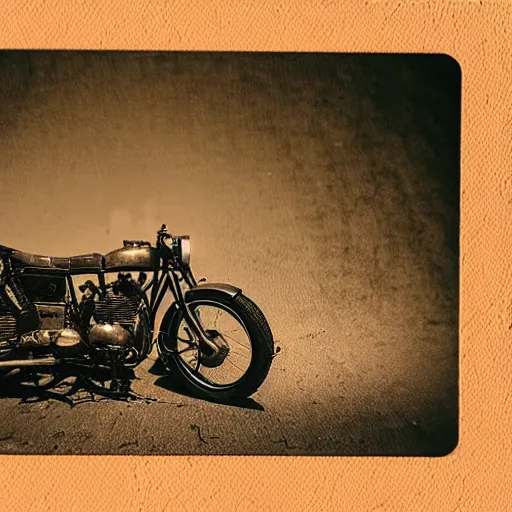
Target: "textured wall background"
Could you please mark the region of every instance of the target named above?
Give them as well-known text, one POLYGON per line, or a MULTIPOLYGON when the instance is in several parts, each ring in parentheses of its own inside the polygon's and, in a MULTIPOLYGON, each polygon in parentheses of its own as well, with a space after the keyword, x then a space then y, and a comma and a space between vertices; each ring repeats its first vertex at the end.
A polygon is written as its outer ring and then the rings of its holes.
MULTIPOLYGON (((0 185, 5 209, 0 234, 3 244, 36 253, 62 255, 112 251, 125 238, 154 240, 156 230, 164 220, 173 233, 188 233, 192 239, 194 272, 211 280, 237 284, 264 309, 282 352, 255 400, 264 411, 218 407, 190 399, 181 410, 169 405, 130 409, 110 403, 84 405, 70 413, 63 404, 18 406, 19 391, 4 382, 0 390, 5 399, 0 410, 0 453, 120 453, 145 454, 437 455, 449 453, 457 443, 458 361, 458 252, 460 73, 455 62, 443 57, 368 55, 244 53, 10 52, 0 54, 0 130, 0 185), (198 444, 193 423, 218 440, 198 444)), ((137 371, 145 397, 173 387, 173 379, 152 375, 156 351, 137 371)), ((160 400, 174 402, 183 398, 162 391, 160 400)))
POLYGON ((141 5, 116 3, 88 7, 81 3, 34 2, 22 7, 16 2, 4 2, 1 23, 2 45, 12 47, 176 48, 313 50, 340 51, 443 51, 457 57, 463 72, 461 295, 461 437, 458 449, 446 459, 246 459, 42 458, 3 457, 4 488, 3 505, 8 510, 149 509, 153 510, 194 509, 207 506, 211 509, 289 509, 399 510, 416 508, 422 510, 508 510, 511 445, 509 441, 510 401, 509 295, 510 267, 507 260, 510 233, 509 210, 512 189, 507 166, 510 156, 508 116, 512 105, 508 78, 511 70, 510 7, 482 2, 368 2, 355 5, 319 2, 302 8, 290 2, 277 2, 264 9, 252 3, 195 4, 175 3, 170 7, 158 2, 141 5), (207 484, 192 494, 183 485, 173 489, 168 474, 193 471, 197 479, 204 478, 207 484), (63 463, 74 486, 62 485, 61 478, 63 463), (229 480, 238 492, 226 492, 220 486, 229 480), (55 475, 40 485, 39 475, 55 475))

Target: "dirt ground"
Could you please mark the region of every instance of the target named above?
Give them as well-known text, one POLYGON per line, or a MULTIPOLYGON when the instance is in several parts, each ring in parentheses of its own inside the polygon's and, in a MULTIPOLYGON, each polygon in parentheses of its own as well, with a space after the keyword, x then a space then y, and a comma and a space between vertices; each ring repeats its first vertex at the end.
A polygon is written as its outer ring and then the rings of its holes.
POLYGON ((157 365, 155 353, 138 370, 134 390, 155 400, 128 403, 86 400, 82 393, 74 407, 55 399, 24 404, 20 388, 4 383, 0 403, 0 453, 43 454, 278 454, 301 455, 443 455, 457 444, 458 392, 458 212, 459 197, 458 72, 450 60, 409 56, 206 54, 31 54, 29 60, 15 52, 0 54, 0 185, 2 212, 0 243, 30 252, 57 256, 114 250, 127 238, 152 240, 163 221, 174 234, 189 234, 192 239, 192 266, 197 276, 238 285, 264 310, 281 350, 263 387, 249 400, 230 406, 201 401, 181 393, 157 365))

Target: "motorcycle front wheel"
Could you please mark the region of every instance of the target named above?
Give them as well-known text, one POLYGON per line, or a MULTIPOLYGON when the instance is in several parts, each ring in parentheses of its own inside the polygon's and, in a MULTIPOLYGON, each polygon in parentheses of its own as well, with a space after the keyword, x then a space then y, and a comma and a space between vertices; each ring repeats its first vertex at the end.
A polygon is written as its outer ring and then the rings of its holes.
POLYGON ((215 290, 205 290, 196 293, 194 299, 188 303, 189 308, 195 312, 198 319, 207 333, 212 336, 221 336, 229 346, 229 353, 219 366, 213 367, 209 365, 194 336, 186 324, 181 311, 177 307, 171 310, 171 316, 164 327, 164 331, 157 344, 160 357, 174 378, 195 395, 215 401, 223 401, 248 397, 255 393, 265 380, 270 369, 274 351, 274 343, 270 327, 263 314, 256 304, 241 293, 234 298, 223 292, 215 290), (227 325, 222 324, 222 315, 228 320, 227 325))

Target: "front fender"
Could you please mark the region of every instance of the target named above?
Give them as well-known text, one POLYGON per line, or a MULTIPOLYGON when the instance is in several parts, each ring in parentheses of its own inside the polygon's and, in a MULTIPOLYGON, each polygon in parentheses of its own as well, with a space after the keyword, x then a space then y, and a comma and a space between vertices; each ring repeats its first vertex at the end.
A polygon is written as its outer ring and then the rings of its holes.
MULTIPOLYGON (((201 283, 192 288, 187 290, 184 294, 185 302, 190 302, 197 298, 203 297, 207 297, 209 291, 213 294, 221 292, 233 299, 235 299, 242 291, 241 289, 225 283, 201 283)), ((167 310, 161 322, 160 330, 166 332, 168 329, 175 314, 177 314, 179 308, 177 303, 175 301, 167 310)))
POLYGON ((201 283, 194 287, 190 289, 185 292, 185 298, 186 302, 194 300, 199 294, 204 296, 205 292, 211 291, 214 292, 220 292, 229 295, 233 299, 241 293, 241 289, 228 284, 222 283, 201 283))

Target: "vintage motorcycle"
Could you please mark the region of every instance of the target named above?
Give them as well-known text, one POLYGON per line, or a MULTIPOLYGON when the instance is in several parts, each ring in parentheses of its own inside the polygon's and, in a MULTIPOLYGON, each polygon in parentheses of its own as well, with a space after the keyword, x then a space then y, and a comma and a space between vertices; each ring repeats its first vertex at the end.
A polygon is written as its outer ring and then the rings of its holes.
POLYGON ((15 370, 37 380, 36 376, 50 375, 52 383, 70 367, 106 371, 109 378, 101 377, 104 389, 121 397, 129 393, 135 368, 147 358, 156 344, 158 358, 170 374, 196 396, 219 401, 250 397, 266 379, 275 353, 272 332, 261 310, 237 288, 227 284, 196 282, 190 267, 190 238, 186 236, 172 236, 163 224, 157 234, 156 247, 145 241, 125 240, 122 247, 105 255, 96 253, 70 257, 48 257, 30 254, 0 245, 0 372, 9 373, 15 370), (174 299, 163 316, 159 330, 155 330, 156 317, 165 295, 170 292, 174 299), (218 324, 224 314, 232 324, 222 330, 218 324), (77 287, 75 281, 78 275, 87 280, 77 287), (237 338, 241 333, 246 339, 245 345, 237 338), (138 278, 133 278, 131 272, 138 273, 138 278), (77 288, 81 293, 80 301, 77 296, 77 288), (150 280, 145 272, 152 273, 150 280))

